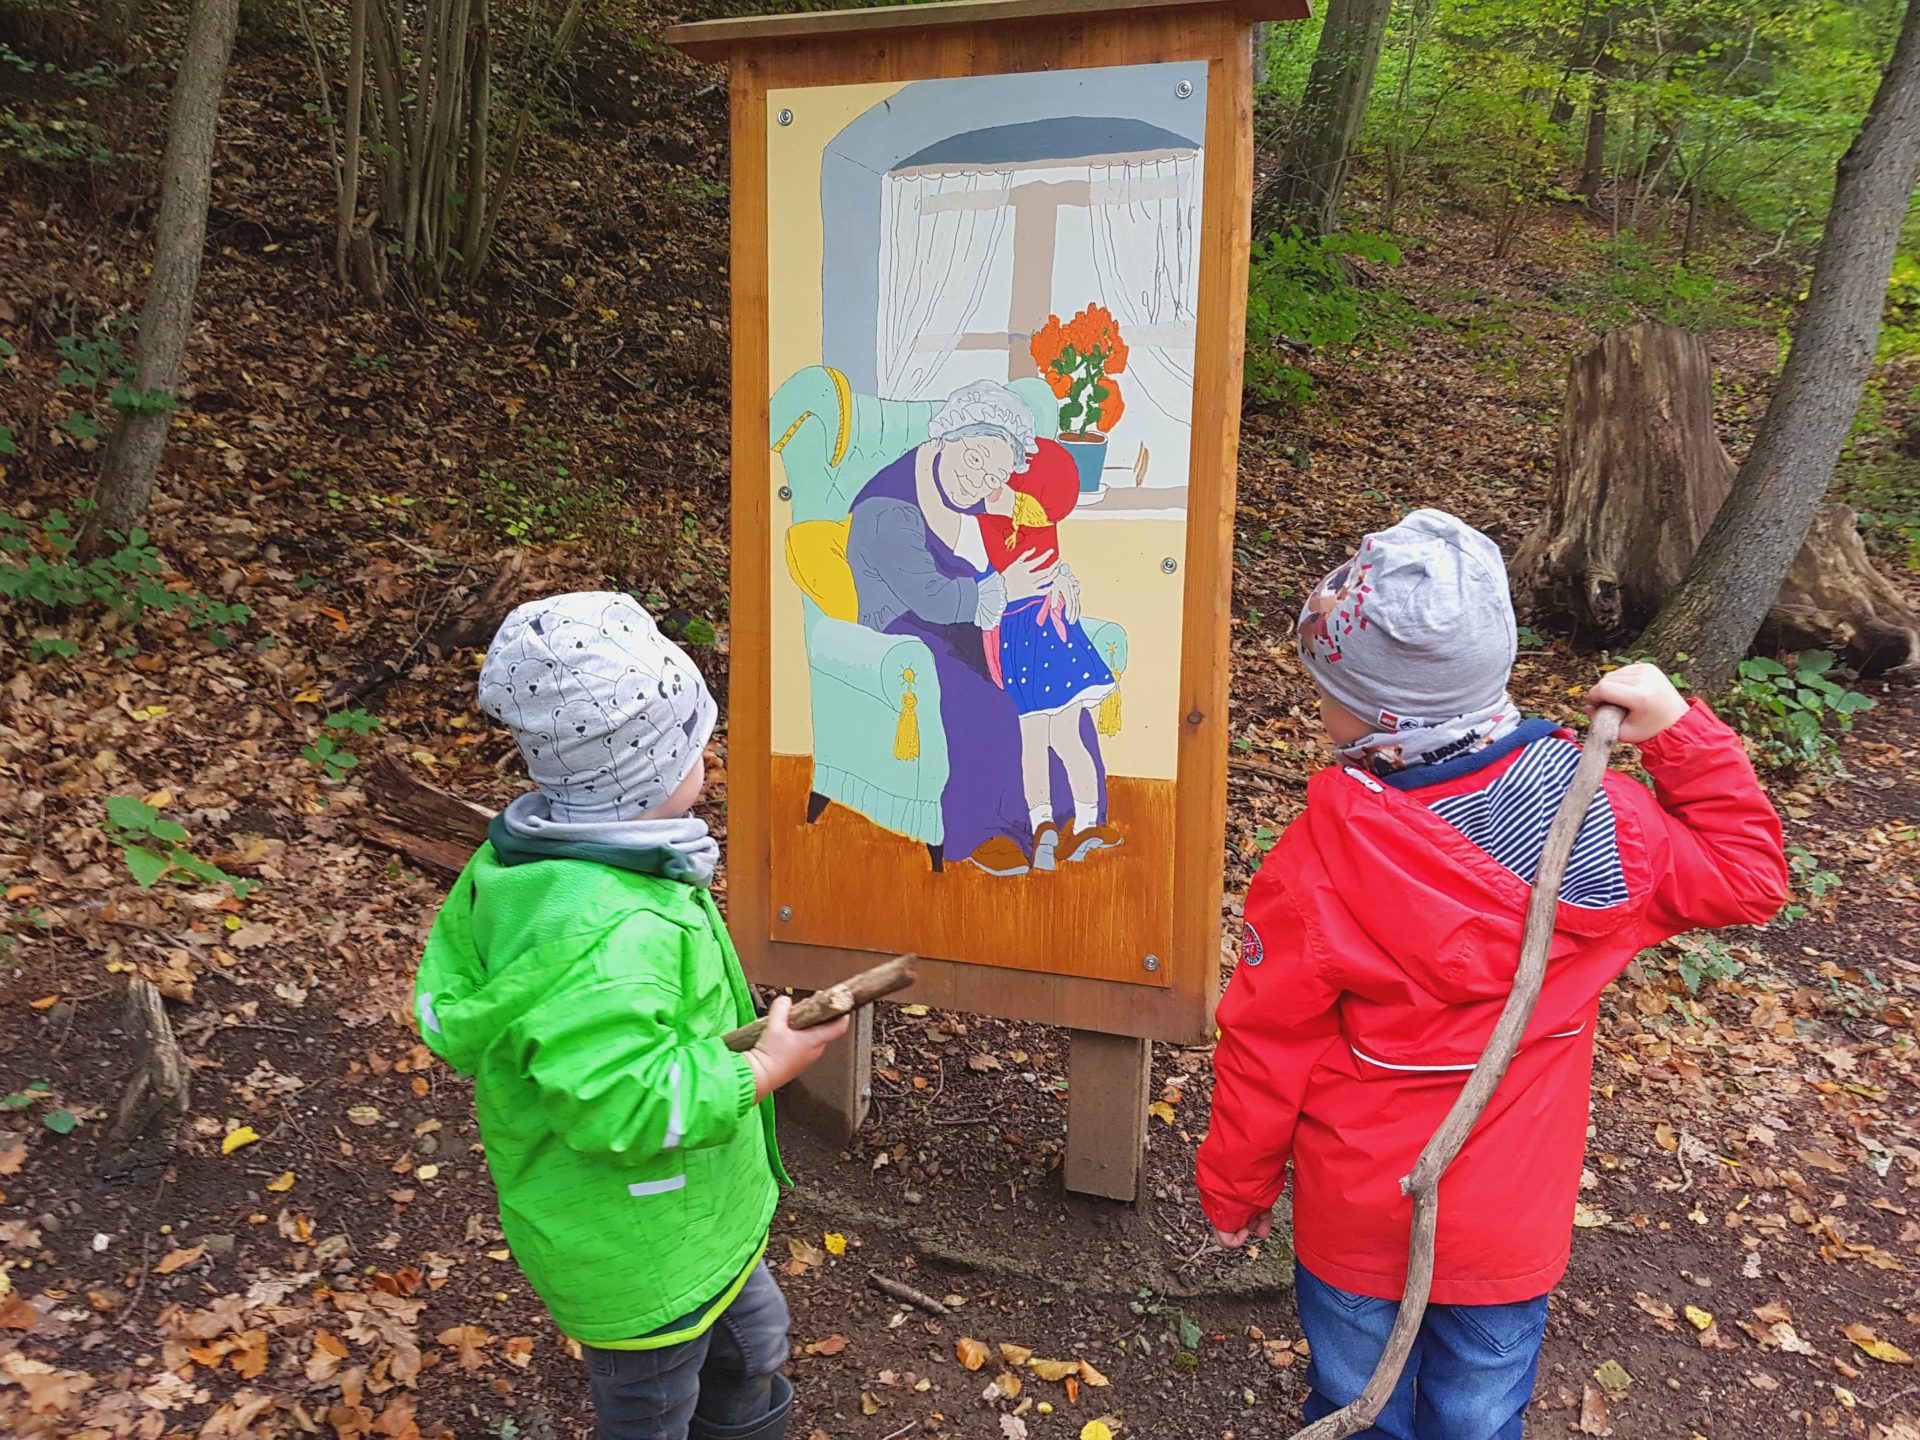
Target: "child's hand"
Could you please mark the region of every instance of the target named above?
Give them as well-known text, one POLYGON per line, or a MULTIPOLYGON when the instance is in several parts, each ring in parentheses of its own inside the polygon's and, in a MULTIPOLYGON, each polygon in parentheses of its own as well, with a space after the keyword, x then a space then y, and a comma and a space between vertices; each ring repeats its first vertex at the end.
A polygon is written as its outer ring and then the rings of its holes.
POLYGON ((1620 740, 1638 745, 1668 729, 1688 713, 1688 704, 1658 666, 1642 662, 1625 666, 1604 676, 1585 696, 1589 714, 1601 703, 1617 705, 1627 712, 1620 729, 1620 740))
POLYGON ((793 1003, 787 996, 778 996, 772 1001, 767 1018, 767 1027, 759 1042, 746 1056, 756 1076, 756 1100, 762 1099, 803 1072, 820 1058, 827 1046, 847 1033, 851 1020, 850 1014, 828 1023, 802 1030, 792 1029, 787 1020, 793 1003))
POLYGON ((1224 1249, 1238 1249, 1244 1246, 1249 1239, 1264 1240, 1270 1235, 1273 1225, 1273 1215, 1269 1212, 1257 1217, 1249 1227, 1244 1227, 1232 1232, 1224 1232, 1216 1228, 1212 1232, 1216 1244, 1224 1249))

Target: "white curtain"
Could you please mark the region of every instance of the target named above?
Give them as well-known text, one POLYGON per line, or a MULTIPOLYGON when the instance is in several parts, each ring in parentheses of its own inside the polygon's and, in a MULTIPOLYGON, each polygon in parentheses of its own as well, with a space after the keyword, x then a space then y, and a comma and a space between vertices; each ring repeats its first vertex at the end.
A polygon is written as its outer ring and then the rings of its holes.
POLYGON ((1136 433, 1152 432, 1153 460, 1148 483, 1185 483, 1190 441, 1198 283, 1200 200, 1198 153, 1188 152, 1133 162, 1101 163, 1089 167, 1093 203, 1075 218, 1088 227, 1093 268, 1102 299, 1112 311, 1130 348, 1128 368, 1120 379, 1127 410, 1121 426, 1136 433))
MULTIPOLYGON (((949 347, 923 345, 923 336, 955 336, 977 330, 1005 330, 1013 225, 1009 196, 1010 172, 975 169, 948 173, 889 174, 883 181, 879 267, 878 368, 880 396, 895 399, 920 399, 938 393, 935 383, 951 353, 949 347)), ((996 367, 1004 376, 1004 351, 996 367)))

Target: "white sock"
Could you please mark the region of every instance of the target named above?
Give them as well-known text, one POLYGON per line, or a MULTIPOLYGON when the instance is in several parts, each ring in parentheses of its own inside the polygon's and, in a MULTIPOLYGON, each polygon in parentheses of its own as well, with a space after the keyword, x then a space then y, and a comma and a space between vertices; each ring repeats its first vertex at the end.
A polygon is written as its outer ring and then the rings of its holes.
POLYGON ((1030 810, 1030 824, 1032 829, 1037 832, 1042 825, 1054 823, 1053 807, 1049 803, 1032 806, 1030 810))
POLYGON ((1096 828, 1099 823, 1099 809, 1097 801, 1083 803, 1076 799, 1074 808, 1076 829, 1082 832, 1096 828))

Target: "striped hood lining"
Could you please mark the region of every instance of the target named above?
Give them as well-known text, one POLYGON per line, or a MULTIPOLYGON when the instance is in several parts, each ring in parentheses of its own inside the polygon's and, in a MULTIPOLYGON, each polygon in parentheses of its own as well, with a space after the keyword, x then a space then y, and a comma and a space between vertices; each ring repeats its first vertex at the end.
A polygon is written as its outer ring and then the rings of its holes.
MULTIPOLYGON (((1580 747, 1562 740, 1546 739, 1525 746, 1518 758, 1483 788, 1430 801, 1429 808, 1509 872, 1529 883, 1533 882, 1554 816, 1579 763, 1580 747)), ((1574 844, 1559 897, 1563 903, 1582 909, 1601 910, 1624 904, 1630 896, 1622 865, 1613 805, 1604 788, 1593 798, 1574 844)))

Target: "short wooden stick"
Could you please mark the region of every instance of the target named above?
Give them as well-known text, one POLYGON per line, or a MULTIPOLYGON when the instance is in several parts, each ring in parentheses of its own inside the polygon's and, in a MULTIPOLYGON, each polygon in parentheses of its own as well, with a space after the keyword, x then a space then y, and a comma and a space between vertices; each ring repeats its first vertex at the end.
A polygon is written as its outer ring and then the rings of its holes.
POLYGON ((949 1307, 940 1300, 901 1282, 875 1272, 869 1272, 868 1282, 875 1289, 899 1302, 910 1305, 934 1315, 945 1316, 951 1313, 949 1307))
MULTIPOLYGON (((787 1019, 791 1029, 808 1029, 831 1021, 913 984, 916 978, 915 956, 908 954, 898 956, 846 980, 806 997, 793 1005, 787 1019)), ((724 1035, 723 1040, 730 1050, 742 1052, 753 1049, 767 1029, 767 1019, 763 1017, 724 1035)))
POLYGON ((1470 1136, 1516 1054, 1539 997, 1556 920, 1559 892, 1574 841, 1605 773, 1625 712, 1617 706, 1601 705, 1594 712, 1579 765, 1549 830, 1532 888, 1513 986, 1494 1032, 1453 1105, 1400 1187, 1414 1199, 1407 1277, 1398 1311, 1383 1354, 1365 1388, 1354 1401, 1296 1432, 1291 1440, 1345 1440, 1371 1427, 1393 1395, 1423 1321, 1431 1291, 1435 1261, 1439 1182, 1470 1136))

